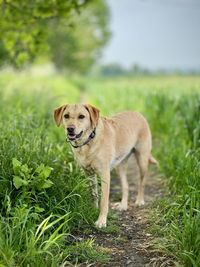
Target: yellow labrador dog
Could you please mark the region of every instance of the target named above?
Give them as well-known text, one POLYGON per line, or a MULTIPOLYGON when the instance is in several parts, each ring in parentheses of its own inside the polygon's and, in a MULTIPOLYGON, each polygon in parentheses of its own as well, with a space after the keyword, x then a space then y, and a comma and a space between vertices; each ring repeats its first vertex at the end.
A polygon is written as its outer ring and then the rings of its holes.
MULTIPOLYGON (((110 118, 100 117, 99 110, 91 105, 77 104, 66 104, 54 110, 54 118, 57 125, 63 124, 67 138, 70 143, 76 159, 83 168, 90 173, 92 172, 98 174, 101 178, 101 190, 100 213, 98 219, 95 224, 98 228, 106 227, 109 202, 110 180, 110 172, 114 167, 117 170, 121 180, 122 190, 122 199, 120 203, 116 203, 116 208, 120 210, 126 210, 128 207, 128 186, 126 172, 127 161, 130 155, 134 152, 140 171, 140 179, 136 204, 139 205, 144 205, 144 185, 149 163, 157 163, 151 154, 152 142, 150 129, 146 120, 140 113, 136 112, 128 111, 120 113, 110 118)), ((93 188, 93 195, 96 196, 96 204, 98 207, 98 199, 97 182, 94 175, 93 188)))

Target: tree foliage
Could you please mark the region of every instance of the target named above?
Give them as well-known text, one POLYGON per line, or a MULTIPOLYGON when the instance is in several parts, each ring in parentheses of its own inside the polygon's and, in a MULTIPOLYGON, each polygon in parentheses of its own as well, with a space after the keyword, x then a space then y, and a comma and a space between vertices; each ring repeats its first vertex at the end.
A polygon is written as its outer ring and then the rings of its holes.
POLYGON ((50 57, 55 64, 58 69, 67 68, 73 71, 77 71, 83 73, 87 71, 89 67, 93 64, 98 57, 100 53, 101 48, 105 45, 110 35, 108 28, 108 23, 109 15, 107 7, 104 1, 100 0, 96 0, 89 4, 86 9, 82 10, 81 14, 78 16, 74 16, 72 20, 72 26, 68 27, 65 22, 58 24, 56 20, 51 23, 51 27, 55 30, 50 32, 49 40, 50 46, 50 57))
MULTIPOLYGON (((49 53, 50 58, 55 61, 56 65, 60 67, 63 63, 57 59, 62 58, 58 51, 62 51, 69 56, 65 60, 69 65, 83 57, 82 52, 87 50, 92 52, 95 48, 104 44, 106 39, 106 26, 107 20, 103 13, 107 14, 105 4, 103 0, 94 1, 90 0, 9 0, 0 0, 0 29, 1 33, 0 46, 0 62, 2 63, 6 60, 10 63, 17 66, 21 65, 25 62, 30 62, 40 55, 49 53), (86 15, 92 16, 88 18, 91 23, 86 27, 86 15), (104 38, 96 38, 94 34, 103 34, 104 38), (86 11, 83 15, 79 15, 83 9, 86 11), (69 27, 72 23, 74 24, 73 29, 69 27), (100 7, 98 14, 98 8, 94 8, 96 6, 100 7), (87 42, 82 42, 86 40, 85 35, 87 38, 87 42), (101 28, 97 26, 101 24, 101 28), (53 46, 49 48, 49 44, 53 46), (82 19, 79 21, 79 16, 82 19), (89 42, 88 37, 91 37, 89 42), (77 52, 74 54, 74 50, 77 52)), ((90 60, 88 61, 87 65, 92 62, 94 57, 89 56, 90 60)))

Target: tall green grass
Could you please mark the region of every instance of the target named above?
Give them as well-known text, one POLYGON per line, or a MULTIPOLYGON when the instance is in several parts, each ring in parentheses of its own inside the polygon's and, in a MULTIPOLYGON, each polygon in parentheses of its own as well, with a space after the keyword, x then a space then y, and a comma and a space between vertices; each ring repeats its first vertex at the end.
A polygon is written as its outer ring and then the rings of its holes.
POLYGON ((200 266, 200 78, 198 77, 144 77, 133 79, 116 79, 115 81, 107 80, 103 82, 91 84, 89 87, 89 92, 95 100, 96 104, 103 108, 103 114, 111 114, 126 109, 139 110, 147 117, 151 127, 154 141, 153 153, 159 160, 160 168, 166 183, 166 198, 156 202, 157 213, 154 218, 153 224, 155 229, 159 232, 158 246, 167 253, 181 266, 192 267, 196 267, 200 266))
MULTIPOLYGON (((63 78, 62 83, 63 90, 58 88, 57 93, 49 88, 49 79, 45 87, 38 89, 42 82, 34 79, 33 83, 27 78, 12 75, 13 80, 6 80, 4 76, 0 85, 0 127, 1 131, 0 136, 0 208, 1 212, 0 225, 0 266, 58 266, 69 259, 75 262, 83 260, 82 253, 72 253, 72 248, 77 246, 75 242, 69 246, 68 237, 74 230, 82 227, 86 224, 92 224, 96 218, 97 212, 93 205, 87 179, 82 171, 73 160, 73 156, 65 141, 62 129, 56 127, 53 120, 53 109, 60 103, 59 94, 66 95, 66 101, 78 102, 79 93, 63 78), (70 99, 70 91, 73 92, 70 99)), ((87 261, 94 260, 96 251, 90 241, 84 243, 84 248, 90 251, 87 261)), ((99 250, 99 255, 103 254, 99 250)))
MULTIPOLYGON (((87 180, 83 172, 74 161, 71 151, 65 143, 63 131, 55 127, 52 116, 52 112, 55 107, 66 102, 79 102, 79 84, 76 80, 71 82, 66 78, 56 74, 49 76, 35 76, 31 73, 14 73, 2 72, 0 76, 0 187, 0 208, 1 212, 0 229, 0 266, 63 266, 69 262, 73 264, 80 262, 96 262, 105 257, 100 249, 94 250, 94 239, 78 243, 70 236, 78 229, 82 229, 86 223, 92 225, 97 215, 97 211, 93 206, 87 180)), ((103 115, 111 115, 119 111, 126 109, 141 111, 149 120, 154 139, 153 153, 159 160, 161 171, 164 174, 168 193, 165 199, 158 201, 155 223, 160 236, 159 246, 172 256, 176 262, 183 266, 200 266, 200 167, 200 77, 137 77, 136 78, 96 80, 85 79, 81 78, 88 101, 101 109, 103 115)))
POLYGON ((150 97, 150 101, 153 105, 152 111, 151 124, 156 133, 157 137, 162 137, 159 141, 165 140, 162 144, 157 147, 157 152, 162 172, 165 174, 170 191, 166 198, 166 202, 159 206, 157 222, 161 226, 160 233, 163 239, 160 239, 161 245, 165 247, 166 251, 179 262, 184 266, 190 267, 196 267, 200 266, 200 94, 191 94, 190 96, 182 94, 179 99, 175 100, 165 95, 150 97), (155 107, 158 107, 159 113, 155 112, 155 107))

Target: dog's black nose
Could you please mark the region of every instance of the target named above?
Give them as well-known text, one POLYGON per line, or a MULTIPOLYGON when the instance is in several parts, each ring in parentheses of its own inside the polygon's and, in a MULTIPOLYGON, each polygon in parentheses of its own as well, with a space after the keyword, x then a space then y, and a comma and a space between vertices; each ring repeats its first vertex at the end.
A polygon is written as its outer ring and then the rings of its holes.
POLYGON ((73 126, 69 126, 71 127, 67 127, 68 134, 69 133, 73 133, 75 129, 75 127, 73 126))

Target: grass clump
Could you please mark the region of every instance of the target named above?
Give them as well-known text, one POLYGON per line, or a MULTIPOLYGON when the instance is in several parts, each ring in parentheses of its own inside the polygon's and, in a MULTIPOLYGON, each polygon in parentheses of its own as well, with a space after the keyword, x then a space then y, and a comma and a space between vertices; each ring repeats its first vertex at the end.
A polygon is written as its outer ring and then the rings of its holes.
MULTIPOLYGON (((69 246, 66 242, 67 235, 71 233, 76 229, 85 224, 92 224, 96 218, 97 213, 92 203, 90 191, 87 179, 83 172, 74 161, 72 154, 68 147, 64 141, 63 132, 55 127, 53 120, 53 110, 58 104, 58 100, 56 96, 56 92, 52 91, 45 87, 39 90, 32 88, 28 90, 23 86, 27 80, 24 76, 20 85, 20 76, 16 83, 11 84, 4 80, 4 87, 0 86, 0 106, 1 110, 0 117, 0 125, 1 129, 0 140, 0 209, 1 213, 0 228, 0 266, 28 266, 32 267, 47 266, 62 266, 68 257, 73 261, 73 256, 70 256, 69 246), (9 84, 9 92, 3 89, 9 84)), ((95 246, 89 242, 85 244, 84 249, 90 251, 95 250, 95 246)), ((65 90, 68 91, 68 85, 65 79, 63 81, 66 85, 65 90)), ((73 89, 69 85, 69 92, 73 89)), ((71 101, 76 94, 74 93, 71 101)))
POLYGON ((180 99, 174 100, 164 95, 162 98, 153 96, 150 100, 160 108, 155 121, 155 112, 151 119, 151 124, 156 132, 157 138, 162 137, 165 145, 157 147, 157 154, 160 159, 160 164, 162 172, 168 177, 166 181, 170 191, 166 198, 166 201, 160 202, 157 215, 156 215, 158 227, 156 228, 162 237, 159 241, 159 247, 163 248, 174 258, 184 266, 190 267, 199 266, 200 262, 200 200, 199 196, 200 192, 200 174, 199 170, 200 158, 200 136, 199 132, 200 114, 199 110, 200 104, 200 95, 197 94, 188 96, 182 94, 180 99), (164 117, 164 123, 169 127, 164 127, 163 122, 164 117), (163 98, 165 99, 163 103, 163 98))
POLYGON ((67 248, 68 254, 68 260, 74 264, 79 262, 80 263, 84 262, 89 263, 99 262, 104 263, 108 262, 109 258, 106 252, 106 250, 100 247, 96 247, 96 249, 94 249, 94 241, 96 240, 90 239, 84 241, 74 244, 76 245, 71 245, 67 248))

